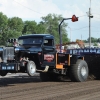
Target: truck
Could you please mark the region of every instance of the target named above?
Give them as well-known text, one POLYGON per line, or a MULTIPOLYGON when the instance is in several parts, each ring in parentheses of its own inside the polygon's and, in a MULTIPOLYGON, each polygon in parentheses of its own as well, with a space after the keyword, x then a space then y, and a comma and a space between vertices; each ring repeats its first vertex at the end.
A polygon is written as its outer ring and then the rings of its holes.
POLYGON ((60 27, 63 21, 71 19, 72 21, 73 22, 78 21, 78 16, 77 18, 74 14, 72 17, 73 18, 63 18, 60 24, 59 25, 59 31, 60 43, 59 45, 55 45, 55 38, 53 35, 49 34, 29 34, 18 37, 18 39, 8 39, 7 41, 7 45, 2 47, 0 47, 0 75, 3 76, 7 75, 7 73, 17 73, 21 72, 22 73, 26 73, 30 76, 35 76, 33 75, 37 72, 40 73, 40 79, 43 81, 56 81, 61 80, 63 81, 67 78, 65 77, 69 77, 71 81, 79 82, 83 82, 87 80, 88 78, 99 79, 100 77, 100 48, 90 48, 92 47, 86 48, 84 46, 82 42, 80 45, 82 47, 78 48, 66 48, 65 50, 65 46, 62 45, 62 38, 61 31, 60 27), (55 47, 58 46, 57 48, 55 47))
POLYGON ((26 35, 23 35, 21 36, 17 39, 8 39, 7 44, 12 43, 17 43, 17 45, 14 44, 13 46, 9 45, 2 47, 0 47, 0 75, 3 76, 7 75, 7 73, 20 73, 18 72, 24 73, 28 73, 29 76, 35 76, 33 75, 37 72, 40 73, 40 79, 43 81, 54 81, 59 79, 63 79, 63 77, 65 77, 70 76, 68 77, 72 80, 70 81, 81 82, 82 82, 87 80, 90 74, 91 74, 95 77, 99 75, 100 69, 100 67, 96 67, 99 66, 100 66, 100 60, 99 62, 100 56, 100 49, 98 48, 84 48, 68 49, 64 52, 59 52, 56 50, 55 43, 55 39, 53 35, 47 34, 30 34, 26 35), (94 71, 95 70, 97 71, 94 71))

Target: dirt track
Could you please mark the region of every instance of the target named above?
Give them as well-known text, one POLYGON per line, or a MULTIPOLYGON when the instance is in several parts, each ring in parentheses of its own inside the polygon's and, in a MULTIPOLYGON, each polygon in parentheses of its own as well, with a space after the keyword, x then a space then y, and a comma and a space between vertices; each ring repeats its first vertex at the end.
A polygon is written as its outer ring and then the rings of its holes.
POLYGON ((4 78, 0 78, 0 100, 100 100, 100 80, 89 80, 86 82, 79 83, 77 82, 72 82, 69 80, 65 82, 41 82, 39 76, 39 75, 32 77, 27 76, 27 75, 22 76, 18 75, 20 76, 13 76, 4 78))

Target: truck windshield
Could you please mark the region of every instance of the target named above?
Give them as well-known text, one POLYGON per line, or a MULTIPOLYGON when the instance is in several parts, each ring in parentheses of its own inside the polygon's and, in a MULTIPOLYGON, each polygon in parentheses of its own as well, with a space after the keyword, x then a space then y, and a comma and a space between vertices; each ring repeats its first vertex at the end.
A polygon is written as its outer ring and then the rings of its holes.
POLYGON ((31 37, 33 38, 22 38, 18 39, 18 43, 21 45, 28 44, 42 44, 42 38, 33 37, 35 38, 31 37))

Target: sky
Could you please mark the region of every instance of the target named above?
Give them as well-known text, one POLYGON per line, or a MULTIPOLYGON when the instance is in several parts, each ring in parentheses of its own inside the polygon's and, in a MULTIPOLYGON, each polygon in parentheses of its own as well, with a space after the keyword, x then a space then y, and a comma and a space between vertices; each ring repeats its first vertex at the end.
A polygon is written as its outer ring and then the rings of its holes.
POLYGON ((88 40, 86 39, 89 38, 89 18, 88 16, 89 8, 91 8, 91 15, 93 15, 93 19, 92 17, 90 23, 91 28, 90 26, 91 33, 90 31, 91 37, 98 38, 100 38, 100 0, 0 0, 0 12, 1 12, 9 18, 15 17, 19 17, 20 18, 24 21, 28 20, 31 21, 36 21, 37 23, 41 21, 42 20, 41 17, 44 17, 51 13, 52 14, 62 15, 64 19, 65 18, 70 18, 73 16, 71 15, 76 15, 77 18, 78 16, 78 20, 77 22, 73 22, 70 20, 64 20, 64 22, 68 23, 68 27, 66 27, 67 32, 68 34, 68 38, 72 39, 70 40, 72 41, 76 41, 76 39, 84 40, 88 40))

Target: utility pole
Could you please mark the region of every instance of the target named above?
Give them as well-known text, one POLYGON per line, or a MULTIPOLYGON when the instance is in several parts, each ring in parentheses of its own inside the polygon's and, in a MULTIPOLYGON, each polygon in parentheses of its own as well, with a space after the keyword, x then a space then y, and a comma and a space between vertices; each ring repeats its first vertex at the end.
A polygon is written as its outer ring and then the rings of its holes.
POLYGON ((91 17, 90 16, 91 12, 91 8, 89 8, 89 46, 91 49, 91 17))
POLYGON ((91 15, 91 0, 90 0, 90 4, 89 13, 89 46, 91 49, 91 18, 93 18, 93 15, 91 15))
POLYGON ((82 33, 81 35, 81 42, 82 40, 82 33))
POLYGON ((68 27, 70 30, 70 41, 72 41, 71 34, 71 29, 68 25, 68 27))

